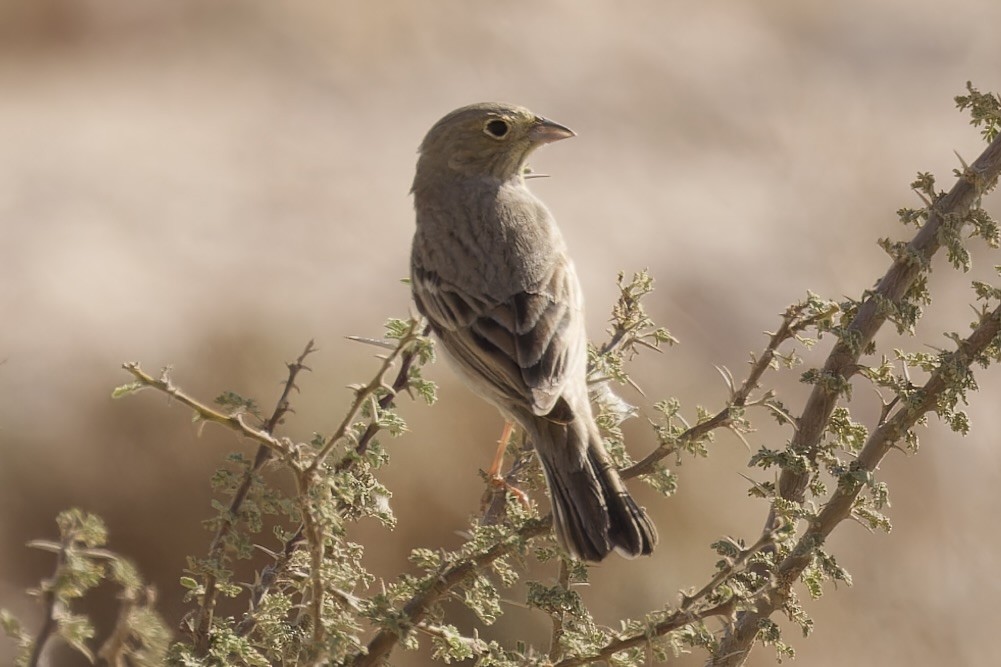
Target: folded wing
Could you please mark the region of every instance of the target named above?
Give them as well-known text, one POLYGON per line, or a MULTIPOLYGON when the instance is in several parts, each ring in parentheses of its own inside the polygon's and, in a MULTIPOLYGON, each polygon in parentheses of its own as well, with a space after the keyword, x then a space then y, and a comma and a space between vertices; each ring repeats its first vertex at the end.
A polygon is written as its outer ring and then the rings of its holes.
POLYGON ((434 331, 452 356, 489 385, 498 400, 527 407, 537 415, 549 414, 562 393, 573 354, 579 353, 579 342, 576 332, 572 331, 573 309, 577 308, 577 296, 574 291, 575 280, 570 265, 564 260, 555 263, 546 280, 537 285, 500 300, 472 296, 459 285, 450 284, 433 271, 426 270, 415 263, 412 276, 415 298, 418 308, 429 320, 434 331))

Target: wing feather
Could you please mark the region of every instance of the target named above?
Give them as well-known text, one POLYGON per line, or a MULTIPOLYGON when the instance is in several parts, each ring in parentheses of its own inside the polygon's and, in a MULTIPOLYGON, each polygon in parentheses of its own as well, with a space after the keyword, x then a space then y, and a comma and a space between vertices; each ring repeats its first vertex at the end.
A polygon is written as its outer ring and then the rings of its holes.
POLYGON ((538 285, 502 300, 473 299, 460 286, 448 283, 435 273, 415 265, 412 278, 417 307, 427 318, 449 354, 476 378, 485 380, 495 402, 524 406, 541 415, 551 411, 562 393, 568 369, 575 367, 568 356, 580 353, 579 332, 574 330, 574 313, 579 308, 576 279, 571 265, 562 256, 545 280, 538 285))

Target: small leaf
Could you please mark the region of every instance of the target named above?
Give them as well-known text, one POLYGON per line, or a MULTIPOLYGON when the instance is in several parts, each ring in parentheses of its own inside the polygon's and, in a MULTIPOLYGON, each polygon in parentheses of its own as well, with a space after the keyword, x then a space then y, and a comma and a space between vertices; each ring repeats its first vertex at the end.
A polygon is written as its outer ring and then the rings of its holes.
POLYGON ((136 393, 147 386, 139 381, 135 381, 127 384, 116 387, 112 392, 111 396, 114 400, 128 395, 136 393))

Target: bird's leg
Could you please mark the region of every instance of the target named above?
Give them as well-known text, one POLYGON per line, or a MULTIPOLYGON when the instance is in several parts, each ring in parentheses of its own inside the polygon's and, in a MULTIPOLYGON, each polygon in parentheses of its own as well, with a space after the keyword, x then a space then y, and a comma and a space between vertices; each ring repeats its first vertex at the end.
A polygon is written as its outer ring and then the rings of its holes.
POLYGON ((514 423, 506 419, 495 455, 486 475, 490 487, 484 497, 485 502, 494 490, 510 491, 526 508, 530 507, 528 495, 508 482, 501 473, 504 458, 514 427, 514 423))
POLYGON ((503 464, 503 460, 513 431, 513 422, 509 420, 505 420, 504 427, 500 438, 498 441, 498 446, 492 463, 487 473, 489 479, 502 479, 500 472, 503 464))

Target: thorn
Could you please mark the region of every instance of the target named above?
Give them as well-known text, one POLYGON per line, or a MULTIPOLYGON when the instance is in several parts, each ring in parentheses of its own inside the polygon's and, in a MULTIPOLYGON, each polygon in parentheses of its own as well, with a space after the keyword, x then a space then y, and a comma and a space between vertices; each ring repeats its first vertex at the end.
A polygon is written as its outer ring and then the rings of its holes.
POLYGON ((736 436, 745 446, 748 451, 749 452, 753 451, 750 444, 746 439, 741 432, 731 425, 727 428, 736 435, 736 436))
POLYGON ((278 553, 274 551, 270 550, 263 546, 258 544, 253 544, 253 547, 264 553, 269 557, 273 559, 278 559, 278 553))
POLYGON ((719 373, 727 387, 731 397, 736 393, 735 383, 732 375, 728 369, 724 366, 714 366, 715 370, 719 373))
POLYGON ((890 445, 890 449, 895 449, 903 454, 903 455, 908 456, 911 454, 905 449, 895 442, 890 445))
POLYGON ((390 350, 397 350, 397 344, 385 339, 379 339, 357 336, 346 336, 347 339, 352 341, 374 346, 390 350))
POLYGON ((645 340, 638 339, 634 342, 638 345, 646 347, 655 352, 663 354, 665 349, 656 346, 645 340))
POLYGON ((849 514, 849 518, 850 518, 865 529, 865 530, 871 534, 875 534, 875 529, 861 520, 854 512, 849 514))
POLYGON ((767 496, 767 494, 763 485, 750 477, 742 473, 737 472, 737 474, 753 485, 757 489, 767 496))
POLYGON ((627 377, 627 381, 629 385, 633 387, 640 395, 645 397, 646 395, 640 386, 631 378, 627 377))
POLYGON ((960 154, 956 150, 952 150, 960 162, 963 168, 964 172, 969 170, 970 168, 969 166, 960 154))

